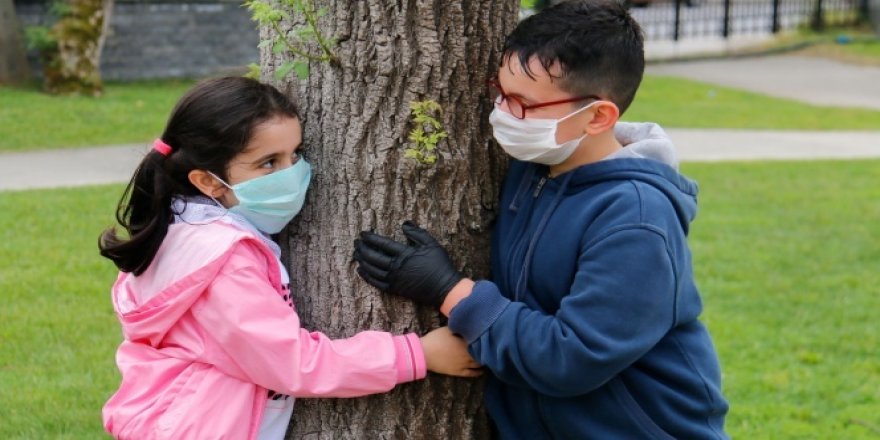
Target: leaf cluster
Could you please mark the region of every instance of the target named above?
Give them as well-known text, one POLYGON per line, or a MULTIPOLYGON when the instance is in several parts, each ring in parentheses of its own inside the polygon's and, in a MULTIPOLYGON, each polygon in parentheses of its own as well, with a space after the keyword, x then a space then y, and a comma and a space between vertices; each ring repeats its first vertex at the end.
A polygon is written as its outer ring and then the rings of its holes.
POLYGON ((443 130, 442 123, 437 119, 436 115, 442 114, 442 108, 435 100, 425 100, 423 101, 415 101, 410 103, 411 114, 412 120, 415 125, 409 135, 409 139, 413 145, 411 148, 407 148, 404 153, 405 157, 413 159, 423 164, 431 164, 435 163, 437 159, 436 148, 439 142, 448 136, 447 132, 443 130))
MULTIPOLYGON (((316 9, 311 0, 281 0, 277 2, 262 0, 248 0, 243 3, 251 13, 253 21, 258 22, 262 26, 270 27, 274 32, 272 38, 260 42, 259 48, 271 48, 273 54, 281 54, 287 52, 292 55, 292 59, 286 61, 276 69, 274 76, 278 80, 285 78, 289 73, 294 72, 300 80, 307 78, 309 73, 309 61, 328 62, 336 62, 337 58, 332 48, 336 43, 335 37, 325 37, 318 28, 318 20, 327 14, 326 8, 316 9), (305 25, 299 25, 288 31, 283 30, 280 26, 282 22, 291 18, 290 11, 303 17, 305 25), (317 54, 307 48, 311 43, 318 46, 319 50, 317 54)), ((249 73, 245 76, 254 77, 259 77, 259 67, 252 63, 249 73)))

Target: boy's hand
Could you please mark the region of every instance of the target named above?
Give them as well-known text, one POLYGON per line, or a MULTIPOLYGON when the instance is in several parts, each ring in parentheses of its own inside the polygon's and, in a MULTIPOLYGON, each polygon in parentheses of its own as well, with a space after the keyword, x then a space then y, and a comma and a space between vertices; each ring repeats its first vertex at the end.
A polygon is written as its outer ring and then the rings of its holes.
POLYGON ((433 372, 452 376, 467 377, 479 377, 483 372, 479 364, 468 354, 466 342, 461 338, 452 334, 448 327, 444 326, 436 329, 421 337, 421 341, 426 359, 427 369, 433 372))
POLYGON ((384 236, 365 231, 361 232, 360 239, 355 240, 353 257, 358 263, 357 273, 367 282, 385 292, 406 297, 418 302, 439 308, 451 289, 464 278, 453 265, 446 250, 428 232, 411 222, 403 222, 402 229, 410 244, 403 244, 384 236))

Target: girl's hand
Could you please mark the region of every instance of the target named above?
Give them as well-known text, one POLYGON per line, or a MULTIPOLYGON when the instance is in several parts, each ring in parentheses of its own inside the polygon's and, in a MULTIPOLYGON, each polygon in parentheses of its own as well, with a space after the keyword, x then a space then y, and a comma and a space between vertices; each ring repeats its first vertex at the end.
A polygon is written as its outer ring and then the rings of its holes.
POLYGON ((482 375, 481 365, 476 362, 467 351, 467 344, 463 339, 453 334, 446 326, 433 330, 420 338, 426 359, 427 369, 433 372, 452 376, 467 377, 477 377, 482 375))

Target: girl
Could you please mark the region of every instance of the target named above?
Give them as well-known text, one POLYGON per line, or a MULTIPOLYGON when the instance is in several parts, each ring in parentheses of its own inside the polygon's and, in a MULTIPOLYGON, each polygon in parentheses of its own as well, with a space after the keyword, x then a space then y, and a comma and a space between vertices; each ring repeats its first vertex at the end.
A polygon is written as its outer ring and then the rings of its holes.
POLYGON ((478 366, 467 353, 465 343, 443 327, 419 338, 412 334, 398 336, 369 330, 339 341, 301 328, 288 287, 289 277, 279 259, 280 249, 266 234, 277 233, 300 211, 311 175, 309 164, 300 157, 302 128, 294 105, 275 88, 250 79, 233 77, 204 81, 188 92, 175 106, 163 134, 137 168, 118 207, 117 219, 127 234, 119 236, 114 227, 103 232, 98 243, 102 255, 112 260, 121 271, 112 291, 113 304, 125 335, 116 355, 122 378, 120 387, 103 408, 104 428, 116 438, 157 439, 221 438, 242 439, 283 439, 296 397, 352 397, 388 391, 398 384, 423 378, 427 371, 466 377, 479 375, 478 366))

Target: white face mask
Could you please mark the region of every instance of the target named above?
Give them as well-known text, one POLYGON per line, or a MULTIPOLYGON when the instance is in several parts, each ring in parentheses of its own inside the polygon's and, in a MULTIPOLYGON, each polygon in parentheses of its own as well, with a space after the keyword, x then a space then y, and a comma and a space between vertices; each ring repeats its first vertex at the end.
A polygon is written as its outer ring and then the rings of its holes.
POLYGON ((493 128, 494 137, 507 154, 518 160, 527 161, 549 165, 555 165, 563 162, 571 155, 587 135, 559 144, 556 141, 556 134, 559 123, 589 108, 600 101, 596 101, 559 119, 519 119, 509 113, 499 109, 497 103, 488 120, 493 128))

